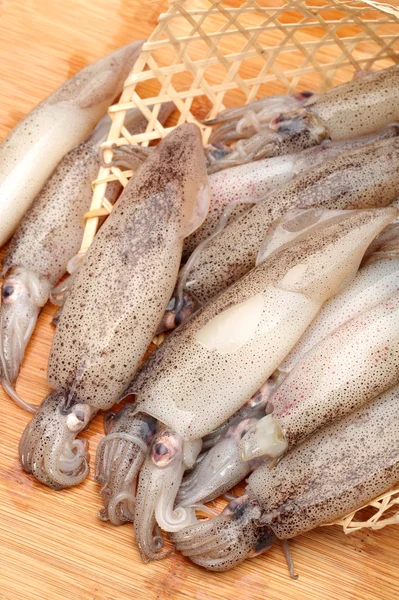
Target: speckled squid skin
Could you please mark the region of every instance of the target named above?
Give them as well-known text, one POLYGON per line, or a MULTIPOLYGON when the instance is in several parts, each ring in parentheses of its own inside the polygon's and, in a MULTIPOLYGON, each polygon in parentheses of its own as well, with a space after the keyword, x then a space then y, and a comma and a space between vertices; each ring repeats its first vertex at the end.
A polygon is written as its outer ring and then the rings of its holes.
POLYGON ((276 132, 274 139, 267 135, 264 139, 265 149, 261 147, 255 136, 247 144, 248 150, 254 149, 263 156, 273 156, 287 152, 286 147, 294 151, 319 144, 324 139, 335 141, 353 138, 358 136, 370 134, 399 119, 399 65, 355 79, 345 84, 335 87, 309 99, 304 106, 298 109, 282 113, 270 121, 269 127, 276 132))
POLYGON ((304 208, 314 206, 332 209, 345 209, 379 207, 386 206, 399 195, 399 140, 395 138, 376 142, 367 146, 350 151, 298 176, 295 180, 274 193, 228 225, 201 253, 189 276, 186 289, 200 301, 204 303, 236 281, 254 266, 258 250, 272 222, 294 207, 304 208))
POLYGON ((11 242, 3 261, 3 275, 13 266, 18 265, 38 273, 45 277, 54 285, 65 272, 67 263, 79 250, 83 233, 83 214, 89 210, 92 197, 91 183, 98 173, 98 149, 88 142, 84 142, 65 156, 49 179, 24 217, 11 242))
POLYGON ((363 254, 370 242, 397 214, 396 209, 387 209, 349 212, 330 225, 318 230, 263 262, 225 292, 210 302, 171 335, 146 362, 141 371, 128 389, 129 393, 137 393, 137 411, 149 414, 171 427, 185 439, 191 440, 203 437, 215 429, 236 411, 256 392, 294 345, 316 314, 323 303, 354 277, 363 254))
POLYGON ((318 146, 309 148, 297 154, 290 154, 256 161, 222 170, 209 176, 209 181, 211 196, 211 205, 206 219, 201 227, 185 240, 183 252, 183 259, 188 257, 195 248, 215 230, 225 209, 232 203, 237 203, 229 217, 229 222, 251 209, 250 199, 260 200, 282 186, 287 184, 296 176, 354 148, 364 146, 378 140, 396 137, 399 132, 399 125, 392 125, 377 133, 359 138, 334 143, 329 141, 318 146))
MULTIPOLYGON (((79 251, 83 234, 83 216, 90 208, 93 193, 91 183, 97 177, 99 166, 99 145, 111 124, 111 119, 106 115, 84 142, 69 152, 60 162, 37 196, 23 218, 11 241, 3 261, 2 273, 3 277, 11 267, 23 267, 41 275, 47 279, 54 285, 65 274, 68 261, 79 251)), ((138 109, 127 112, 125 124, 130 133, 139 133, 144 131, 148 122, 138 109)), ((115 203, 123 187, 116 181, 107 186, 106 196, 111 205, 115 203)), ((171 102, 161 106, 158 118, 161 123, 165 121, 175 106, 171 102)))
MULTIPOLYGON (((279 371, 286 373, 290 372, 297 363, 317 344, 346 322, 369 309, 390 296, 399 290, 399 259, 383 258, 361 268, 352 284, 338 295, 327 302, 294 348, 279 367, 279 371)), ((381 235, 390 227, 388 226, 381 235)), ((367 252, 371 249, 372 243, 367 252)))
POLYGON ((335 87, 307 102, 306 107, 321 120, 327 131, 328 135, 333 141, 345 139, 356 136, 369 134, 382 128, 387 124, 399 120, 399 65, 350 81, 345 84, 335 87))
POLYGON ((249 478, 247 491, 260 504, 263 514, 260 520, 262 524, 269 524, 279 539, 291 538, 317 526, 331 522, 357 509, 399 482, 399 387, 395 386, 358 411, 324 429, 290 452, 271 471, 267 465, 260 466, 249 478))
POLYGON ((188 257, 202 241, 206 239, 216 228, 225 209, 233 202, 237 204, 229 218, 230 221, 249 210, 252 205, 246 201, 253 199, 260 199, 268 193, 291 180, 294 174, 295 155, 291 154, 236 166, 210 175, 209 180, 211 199, 210 209, 206 219, 201 227, 185 240, 183 254, 183 259, 188 257))
POLYGON ((270 402, 273 407, 273 415, 277 420, 290 447, 299 444, 316 430, 341 418, 399 382, 399 292, 344 324, 311 349, 296 365, 270 398, 270 402))
POLYGON ((134 42, 101 59, 79 72, 29 113, 10 133, 0 146, 0 170, 2 174, 0 181, 0 246, 5 243, 45 182, 63 156, 81 142, 105 113, 109 105, 121 90, 124 82, 140 51, 142 42, 134 42))
MULTIPOLYGON (((16 395, 13 388, 28 343, 41 308, 48 300, 51 287, 66 273, 68 262, 78 253, 83 235, 83 216, 90 208, 92 197, 91 182, 96 178, 100 164, 99 146, 105 138, 111 124, 111 119, 107 114, 99 122, 83 143, 64 156, 24 216, 11 241, 3 262, 3 272, 2 303, 0 311, 0 356, 1 370, 0 379, 3 386, 19 405, 33 412, 34 408, 28 405, 16 395)), ((137 108, 126 113, 125 124, 130 133, 139 133, 145 130, 148 121, 137 108)), ((121 184, 117 181, 107 184, 106 199, 113 205, 123 189, 121 184)), ((174 108, 173 103, 166 103, 160 107, 158 118, 163 123, 174 108)))
POLYGON ((49 384, 56 389, 70 389, 70 398, 104 409, 112 406, 132 377, 153 335, 170 298, 177 276, 184 237, 202 222, 208 207, 206 172, 199 129, 194 125, 184 125, 170 133, 129 182, 111 214, 97 235, 77 275, 63 309, 56 331, 49 363, 49 384))

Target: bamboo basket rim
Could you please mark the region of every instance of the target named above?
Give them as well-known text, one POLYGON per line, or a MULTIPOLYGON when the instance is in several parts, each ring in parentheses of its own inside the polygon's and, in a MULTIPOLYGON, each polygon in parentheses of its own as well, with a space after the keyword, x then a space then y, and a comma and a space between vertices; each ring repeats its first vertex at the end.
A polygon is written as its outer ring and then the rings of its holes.
MULTIPOLYGON (((112 157, 112 144, 120 145, 124 143, 146 145, 155 140, 164 138, 174 127, 164 127, 157 119, 161 103, 172 99, 181 113, 177 124, 194 121, 201 128, 204 144, 208 141, 211 129, 197 120, 191 112, 191 102, 199 96, 207 95, 213 102, 208 118, 212 118, 224 108, 223 100, 227 91, 244 88, 246 104, 255 99, 260 86, 258 81, 249 86, 237 76, 238 69, 215 89, 202 81, 201 77, 207 68, 224 61, 225 57, 220 52, 202 60, 194 61, 194 65, 183 60, 176 62, 167 69, 160 68, 153 57, 152 52, 173 45, 178 55, 192 37, 175 35, 171 25, 174 19, 185 17, 192 25, 196 36, 215 50, 215 44, 228 29, 205 35, 202 26, 207 14, 220 12, 231 16, 231 21, 244 36, 243 27, 237 24, 240 15, 257 11, 269 14, 301 8, 316 18, 315 27, 320 26, 318 11, 329 8, 344 12, 368 35, 367 39, 381 42, 380 46, 398 64, 399 54, 390 49, 389 44, 376 34, 373 25, 399 24, 399 9, 390 4, 372 0, 328 0, 321 6, 314 0, 286 0, 283 7, 261 6, 254 0, 243 1, 239 7, 224 7, 223 0, 206 0, 212 8, 184 8, 191 0, 169 0, 169 10, 159 15, 158 24, 149 39, 143 45, 140 56, 125 83, 119 102, 108 109, 112 121, 107 141, 102 144, 104 162, 109 162, 112 157), (127 110, 138 107, 149 122, 145 133, 131 136, 124 126, 124 117, 127 110), (194 85, 184 92, 179 93, 171 83, 173 75, 183 72, 189 69, 194 77, 194 85), (143 98, 135 91, 137 85, 149 82, 153 77, 161 84, 161 91, 157 97, 143 98), (360 15, 368 7, 387 16, 387 20, 362 21, 360 15)), ((399 524, 399 509, 392 515, 393 510, 399 505, 399 488, 383 493, 366 505, 327 525, 339 525, 346 534, 366 528, 377 530, 391 524, 399 524), (365 508, 375 509, 372 516, 363 519, 357 515, 365 508)), ((118 180, 124 187, 135 171, 101 166, 97 178, 92 182, 93 198, 90 210, 84 216, 84 235, 78 257, 74 262, 74 268, 80 262, 93 240, 97 230, 100 218, 109 214, 113 208, 106 198, 107 183, 118 180)), ((242 60, 256 56, 263 48, 256 48, 256 37, 254 49, 241 51, 242 60)), ((343 50, 343 55, 348 54, 342 45, 349 40, 343 41, 335 35, 332 41, 343 50)), ((307 48, 319 48, 324 42, 318 40, 302 45, 307 48)), ((266 26, 283 28, 287 25, 276 24, 276 19, 270 16, 266 26)), ((240 60, 239 52, 234 62, 240 60)), ((362 64, 355 59, 354 64, 362 64)))

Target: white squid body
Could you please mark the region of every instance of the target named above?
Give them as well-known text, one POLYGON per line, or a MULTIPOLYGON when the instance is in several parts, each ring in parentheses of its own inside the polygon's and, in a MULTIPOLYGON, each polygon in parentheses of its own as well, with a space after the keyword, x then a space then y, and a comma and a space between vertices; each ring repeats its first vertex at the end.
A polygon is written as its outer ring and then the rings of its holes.
POLYGON ((185 440, 195 440, 203 437, 216 428, 235 412, 256 392, 282 361, 316 315, 325 301, 338 292, 354 277, 365 250, 371 241, 398 213, 395 209, 388 208, 379 210, 365 210, 346 213, 298 242, 289 246, 259 265, 225 292, 212 301, 189 321, 170 336, 148 362, 130 388, 138 394, 137 411, 151 415, 170 427, 185 440))
POLYGON ((298 343, 279 367, 279 371, 286 373, 290 372, 294 367, 305 355, 308 351, 343 324, 361 313, 366 311, 399 290, 399 259, 385 259, 370 264, 359 270, 352 284, 337 296, 331 299, 323 308, 309 327, 298 343))
POLYGON ((255 429, 245 435, 240 444, 243 458, 247 460, 266 454, 273 456, 281 454, 284 450, 300 443, 311 435, 314 431, 339 419, 373 399, 377 395, 399 382, 399 293, 397 292, 390 297, 344 324, 314 347, 302 358, 270 398, 270 403, 273 407, 273 414, 265 417, 257 422, 255 429), (275 443, 273 439, 273 426, 280 441, 279 453, 275 453, 275 443), (272 439, 272 452, 267 449, 272 439), (280 440, 282 431, 285 440, 280 440))
MULTIPOLYGON (((278 456, 286 450, 287 444, 279 426, 276 437, 275 423, 271 417, 265 418, 259 423, 260 419, 265 416, 265 405, 263 411, 258 409, 251 420, 245 413, 237 428, 239 435, 228 435, 213 447, 206 456, 185 479, 179 491, 179 505, 186 506, 197 502, 206 502, 220 495, 217 490, 224 492, 230 489, 256 467, 257 463, 251 460, 253 456, 257 457, 265 445, 269 455, 273 457, 278 456), (249 460, 243 461, 240 457, 239 447, 243 456, 249 460), (241 441, 246 432, 248 435, 241 441)), ((298 343, 279 368, 273 380, 269 379, 254 398, 265 396, 265 402, 269 414, 272 408, 268 401, 273 393, 272 382, 279 386, 285 374, 283 370, 290 371, 311 348, 334 331, 345 322, 385 300, 399 290, 399 260, 389 259, 376 262, 360 269, 352 284, 338 295, 327 302, 303 335, 298 343)), ((277 241, 282 241, 281 237, 276 229, 277 241)))
POLYGON ((62 157, 81 142, 105 113, 112 100, 117 96, 139 53, 142 42, 134 42, 101 59, 85 68, 73 77, 30 112, 23 121, 16 126, 0 146, 0 246, 4 244, 13 232, 23 215, 62 157))

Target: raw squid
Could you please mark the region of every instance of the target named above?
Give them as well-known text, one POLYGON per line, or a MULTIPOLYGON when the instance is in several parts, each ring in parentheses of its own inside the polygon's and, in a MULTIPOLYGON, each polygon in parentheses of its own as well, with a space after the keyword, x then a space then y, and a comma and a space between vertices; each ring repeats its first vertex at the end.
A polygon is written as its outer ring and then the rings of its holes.
POLYGON ((309 98, 313 96, 312 92, 305 91, 296 94, 288 95, 278 95, 266 97, 252 102, 246 105, 227 109, 218 114, 216 118, 203 122, 208 126, 219 125, 212 133, 209 140, 210 144, 229 142, 238 139, 244 139, 250 137, 258 132, 270 122, 272 118, 282 113, 301 107, 309 98))
MULTIPOLYGON (((311 169, 324 162, 349 150, 370 144, 375 141, 398 136, 399 128, 397 124, 392 124, 381 131, 349 140, 334 142, 326 140, 316 147, 312 147, 304 150, 299 153, 273 157, 233 167, 210 175, 209 180, 211 195, 210 209, 204 224, 195 232, 185 240, 183 258, 185 261, 193 250, 213 232, 226 212, 226 220, 232 220, 250 209, 252 204, 265 197, 273 191, 292 180, 295 176, 311 169)), ((112 165, 127 168, 137 168, 150 154, 155 147, 122 146, 113 149, 112 165)))
POLYGON ((124 82, 139 54, 143 42, 139 41, 123 47, 83 69, 37 106, 11 132, 0 146, 0 246, 4 244, 16 228, 23 215, 34 199, 62 157, 82 141, 106 112, 113 99, 121 92, 124 82))
MULTIPOLYGON (((240 410, 213 432, 202 440, 202 451, 192 469, 181 485, 177 499, 181 506, 199 507, 203 508, 203 503, 213 499, 230 489, 234 484, 242 479, 256 467, 259 461, 242 461, 238 453, 238 445, 241 438, 245 433, 249 424, 264 416, 266 402, 275 386, 270 380, 240 410)), ((96 480, 102 485, 101 490, 105 508, 98 512, 101 519, 108 519, 115 525, 134 520, 134 509, 137 474, 144 459, 142 451, 147 449, 152 438, 144 433, 140 437, 135 433, 143 427, 143 421, 140 417, 131 421, 136 409, 136 404, 132 403, 125 406, 111 421, 111 426, 106 428, 106 436, 101 442, 96 457, 96 480), (131 460, 131 453, 125 449, 129 441, 137 446, 134 461, 131 460), (114 468, 115 454, 122 455, 121 449, 126 452, 123 463, 114 468), (120 441, 111 445, 113 439, 120 441)))
POLYGON ((135 404, 128 404, 116 414, 112 418, 106 429, 107 437, 102 439, 97 449, 96 460, 95 477, 98 482, 103 484, 100 492, 103 498, 105 508, 99 511, 99 515, 102 520, 108 520, 117 525, 133 520, 135 497, 135 483, 137 472, 136 462, 141 465, 157 430, 157 420, 147 415, 135 416, 135 404), (130 444, 135 444, 138 449, 134 462, 130 460, 130 444), (130 422, 134 418, 134 427, 130 428, 130 422), (118 489, 118 494, 112 496, 114 489, 118 489), (130 433, 125 433, 128 428, 130 433))
MULTIPOLYGON (((252 414, 247 410, 240 410, 232 421, 227 423, 205 439, 202 450, 212 447, 208 454, 202 459, 186 477, 179 491, 178 500, 179 505, 186 506, 211 500, 230 489, 254 469, 259 461, 258 451, 262 457, 261 444, 269 443, 269 455, 275 457, 286 451, 287 443, 280 428, 276 431, 273 420, 270 416, 259 423, 265 408, 268 415, 273 412, 273 397, 280 396, 273 390, 280 385, 285 371, 291 371, 296 364, 302 365, 301 360, 307 352, 319 342, 336 330, 339 326, 383 301, 399 291, 399 260, 387 259, 373 263, 359 270, 352 284, 338 295, 327 302, 306 331, 298 343, 279 368, 274 377, 266 382, 255 396, 261 403, 252 414), (229 436, 225 432, 229 426, 234 426, 234 430, 229 436), (244 456, 247 460, 243 462, 239 447, 244 450, 244 456)), ((376 369, 366 373, 366 380, 371 375, 376 376, 376 369)), ((327 387, 323 387, 323 394, 328 398, 327 387)), ((370 329, 365 328, 364 335, 370 335, 370 329)), ((317 377, 313 383, 317 387, 319 381, 317 377)), ((394 323, 393 331, 398 324, 394 323)), ((352 359, 358 356, 355 352, 352 359)))
POLYGON ((360 269, 353 283, 339 295, 327 302, 295 347, 279 367, 279 371, 287 373, 300 361, 311 348, 334 331, 341 325, 387 298, 399 290, 399 260, 391 259, 381 259, 360 269))
MULTIPOLYGON (((399 258, 399 223, 396 218, 395 221, 382 232, 370 246, 365 256, 364 263, 368 263, 380 260, 386 258, 399 258)), ((394 202, 391 206, 399 206, 399 202, 394 202)))
POLYGON ((295 152, 318 144, 327 138, 335 141, 353 138, 375 132, 392 122, 399 121, 399 65, 387 69, 356 79, 312 97, 301 107, 288 112, 283 112, 270 121, 269 128, 258 132, 248 139, 242 139, 237 142, 235 150, 212 148, 208 149, 209 172, 263 158, 295 152))
POLYGON ((250 209, 252 201, 257 201, 283 185, 289 183, 294 177, 352 149, 363 146, 379 140, 398 136, 399 130, 399 125, 392 125, 377 133, 350 140, 335 142, 326 141, 316 147, 309 148, 297 154, 292 154, 265 159, 238 166, 210 175, 209 180, 211 199, 210 209, 206 219, 200 228, 185 240, 183 255, 183 259, 187 259, 191 252, 215 230, 225 210, 229 210, 228 219, 232 220, 250 209), (232 212, 229 208, 234 204, 232 212))
POLYGON ((232 222, 203 249, 192 267, 187 280, 185 291, 194 296, 202 304, 241 277, 254 266, 259 248, 271 224, 289 210, 295 207, 319 206, 332 209, 365 208, 375 206, 386 206, 399 196, 399 140, 395 138, 376 142, 361 148, 354 149, 296 177, 293 181, 274 193, 268 195, 264 201, 259 202, 251 209, 232 222))
POLYGON ((55 334, 48 369, 48 384, 55 390, 44 402, 25 430, 19 445, 19 453, 24 470, 51 487, 58 489, 79 484, 87 474, 87 454, 81 441, 74 439, 89 423, 98 410, 111 408, 133 376, 152 338, 172 292, 180 263, 184 237, 201 224, 208 210, 208 186, 200 132, 195 125, 185 124, 168 135, 130 181, 91 246, 76 276, 70 294, 66 299, 55 334))
MULTIPOLYGON (((48 300, 51 287, 65 274, 68 262, 79 250, 83 234, 83 215, 89 210, 92 198, 91 182, 96 178, 99 166, 98 154, 100 145, 107 135, 111 122, 107 115, 98 124, 87 140, 66 155, 60 162, 24 217, 11 242, 3 261, 2 275, 5 279, 2 290, 2 305, 0 311, 0 355, 3 387, 20 406, 31 411, 36 409, 20 399, 13 388, 29 340, 41 308, 48 300)), ((138 109, 127 112, 125 124, 131 133, 138 133, 146 127, 147 121, 138 109)), ((113 205, 122 189, 117 181, 107 187, 107 200, 113 205)), ((164 121, 173 109, 173 104, 169 103, 161 107, 158 118, 164 121)))
MULTIPOLYGON (((365 250, 371 241, 397 214, 396 208, 333 213, 329 222, 319 211, 309 211, 302 228, 315 226, 308 235, 289 245, 260 264, 225 292, 210 302, 167 338, 163 344, 152 354, 124 394, 137 393, 136 413, 150 415, 163 424, 155 438, 139 478, 134 520, 135 532, 143 560, 162 557, 158 526, 167 531, 173 531, 193 521, 195 517, 193 509, 172 509, 184 470, 192 467, 201 448, 201 438, 213 431, 243 406, 273 372, 300 337, 325 301, 353 279, 365 250), (322 217, 327 220, 320 225, 322 217)), ((132 443, 130 453, 132 463, 142 447, 132 443)), ((124 486, 118 479, 118 486, 108 498, 116 496, 124 486)), ((124 431, 138 430, 132 419, 124 431)))
POLYGON ((266 410, 266 404, 269 397, 276 387, 276 382, 273 377, 265 382, 262 386, 245 404, 242 408, 241 408, 229 418, 225 422, 202 439, 202 452, 205 452, 214 446, 223 439, 230 426, 242 419, 254 418, 258 412, 258 409, 265 408, 266 410))
POLYGON ((269 399, 269 404, 273 412, 259 420, 240 440, 240 455, 246 461, 266 455, 275 459, 311 435, 318 429, 346 415, 399 382, 399 291, 395 294, 342 325, 312 348, 296 364, 269 399))
POLYGON ((254 397, 227 422, 227 426, 221 426, 217 431, 217 436, 207 436, 203 441, 202 450, 206 449, 212 439, 212 447, 204 454, 200 455, 194 467, 184 478, 180 487, 176 500, 178 507, 188 507, 202 504, 211 501, 230 490, 258 466, 258 461, 243 461, 238 450, 240 440, 250 428, 256 424, 257 420, 264 416, 266 403, 271 391, 268 381, 254 397))
POLYGON ((372 401, 366 406, 324 429, 302 444, 295 448, 272 469, 265 465, 261 466, 249 477, 245 495, 231 502, 219 516, 171 534, 171 538, 177 549, 197 564, 214 571, 224 571, 232 568, 244 560, 267 550, 278 539, 285 540, 323 524, 330 523, 366 504, 399 481, 399 448, 397 442, 399 434, 399 387, 395 387, 372 401))

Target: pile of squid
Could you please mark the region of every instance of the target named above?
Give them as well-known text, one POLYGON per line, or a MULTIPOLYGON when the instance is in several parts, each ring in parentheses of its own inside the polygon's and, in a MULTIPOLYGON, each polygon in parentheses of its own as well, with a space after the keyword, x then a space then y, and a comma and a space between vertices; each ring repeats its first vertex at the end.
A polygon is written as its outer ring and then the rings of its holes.
MULTIPOLYGON (((72 79, 34 110, 0 147, 7 177, 0 184, 0 211, 6 212, 2 242, 16 229, 3 262, 0 350, 2 386, 18 404, 34 413, 20 440, 19 454, 24 471, 56 491, 83 483, 90 470, 87 440, 79 437, 99 411, 105 411, 105 435, 97 449, 94 474, 104 506, 98 516, 116 525, 131 522, 142 560, 162 559, 175 549, 209 570, 224 571, 282 541, 292 577, 294 573, 286 540, 354 511, 399 482, 399 209, 399 66, 371 73, 319 95, 310 93, 264 98, 244 107, 226 110, 206 125, 215 126, 209 146, 203 147, 200 128, 195 123, 178 126, 154 148, 114 147, 111 165, 123 165, 136 171, 123 190, 116 182, 107 187, 107 200, 114 206, 68 285, 57 319, 48 368, 48 382, 52 391, 38 408, 26 404, 13 388, 41 307, 51 298, 56 300, 64 285, 55 286, 78 251, 84 214, 90 209, 91 183, 100 163, 99 149, 109 123, 107 117, 100 120, 141 47, 135 43, 87 68, 76 82, 72 79), (77 134, 50 161, 40 127, 55 111, 69 120, 76 105, 82 114, 77 134), (27 168, 24 182, 16 166, 33 160, 25 137, 32 123, 30 142, 44 171, 34 168, 35 181, 27 168), (170 331, 150 356, 143 358, 156 333, 170 331), (231 500, 219 515, 209 503, 225 494, 231 500), (230 491, 246 478, 245 492, 237 497, 230 491), (117 414, 109 411, 120 401, 125 405, 117 414), (101 89, 90 80, 100 73, 101 89)), ((126 126, 136 133, 146 127, 138 113, 127 114, 126 126)), ((159 107, 159 119, 165 121, 174 108, 169 104, 159 107)))

